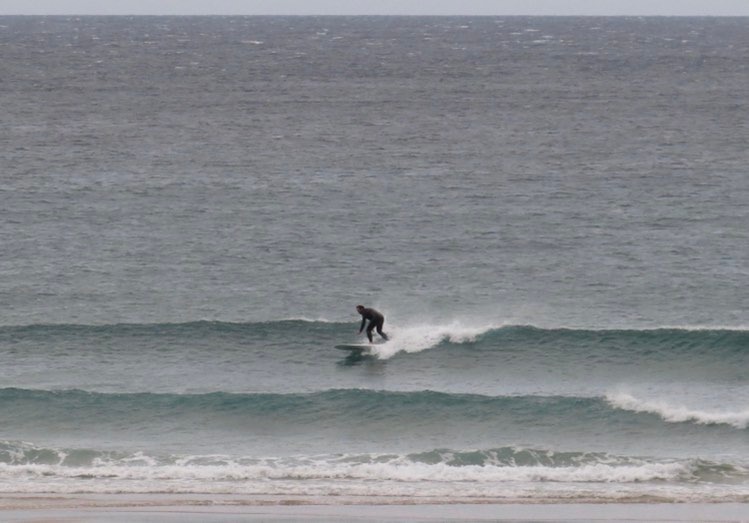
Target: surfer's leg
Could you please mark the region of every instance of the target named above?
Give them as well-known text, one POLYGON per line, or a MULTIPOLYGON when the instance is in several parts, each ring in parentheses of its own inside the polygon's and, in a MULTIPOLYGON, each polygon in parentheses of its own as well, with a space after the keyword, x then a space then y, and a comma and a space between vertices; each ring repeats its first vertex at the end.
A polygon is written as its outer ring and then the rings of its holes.
POLYGON ((375 325, 370 321, 369 325, 367 326, 366 333, 368 338, 371 344, 373 342, 373 338, 372 331, 374 329, 375 325))
POLYGON ((377 333, 385 340, 387 341, 388 340, 388 336, 384 333, 382 329, 383 325, 384 322, 379 322, 376 326, 377 333))

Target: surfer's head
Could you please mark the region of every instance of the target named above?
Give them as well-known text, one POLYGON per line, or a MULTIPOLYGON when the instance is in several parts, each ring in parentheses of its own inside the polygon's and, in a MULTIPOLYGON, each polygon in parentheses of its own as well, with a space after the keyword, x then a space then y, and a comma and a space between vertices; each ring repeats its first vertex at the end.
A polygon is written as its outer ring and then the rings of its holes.
POLYGON ((361 313, 364 309, 364 306, 362 305, 357 305, 356 308, 357 311, 361 313))

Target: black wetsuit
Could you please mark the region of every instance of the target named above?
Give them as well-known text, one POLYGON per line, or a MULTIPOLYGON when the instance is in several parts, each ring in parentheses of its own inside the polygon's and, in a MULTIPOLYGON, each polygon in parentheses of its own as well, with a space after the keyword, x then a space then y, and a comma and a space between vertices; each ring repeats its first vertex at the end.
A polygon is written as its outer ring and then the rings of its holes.
POLYGON ((384 322, 384 316, 379 312, 374 309, 368 308, 364 308, 359 312, 362 316, 362 321, 359 332, 363 330, 367 320, 370 320, 366 330, 367 335, 370 342, 373 342, 372 330, 376 328, 377 332, 383 339, 388 340, 387 335, 382 330, 384 322))

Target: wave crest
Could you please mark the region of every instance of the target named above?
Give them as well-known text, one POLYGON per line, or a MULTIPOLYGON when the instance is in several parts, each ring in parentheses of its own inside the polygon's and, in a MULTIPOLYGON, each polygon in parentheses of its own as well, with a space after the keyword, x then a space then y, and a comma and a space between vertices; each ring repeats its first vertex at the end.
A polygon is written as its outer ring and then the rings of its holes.
POLYGON ((419 324, 401 327, 395 326, 391 331, 392 340, 384 344, 374 346, 373 353, 381 359, 388 359, 400 352, 413 353, 436 347, 442 343, 461 344, 474 342, 480 337, 501 327, 494 325, 483 325, 473 326, 456 320, 446 324, 419 324))
POLYGON ((746 429, 749 425, 749 409, 735 412, 712 412, 703 410, 691 409, 682 405, 674 405, 662 400, 643 400, 626 393, 619 392, 606 395, 606 399, 611 406, 620 409, 640 413, 648 413, 657 415, 665 421, 673 423, 680 423, 691 422, 703 425, 728 425, 738 429, 746 429))

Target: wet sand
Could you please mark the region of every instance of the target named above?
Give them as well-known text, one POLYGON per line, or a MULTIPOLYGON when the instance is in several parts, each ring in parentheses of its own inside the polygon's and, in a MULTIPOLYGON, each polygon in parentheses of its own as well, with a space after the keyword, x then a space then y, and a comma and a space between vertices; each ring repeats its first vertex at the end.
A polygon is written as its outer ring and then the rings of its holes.
POLYGON ((369 522, 406 521, 436 522, 440 521, 585 522, 603 521, 608 522, 749 522, 749 504, 735 503, 700 504, 634 503, 496 504, 488 503, 444 504, 435 503, 413 504, 400 500, 355 498, 337 499, 230 496, 194 495, 3 495, 0 499, 0 520, 7 522, 41 523, 62 522, 197 522, 264 521, 284 522, 299 521, 369 522))

